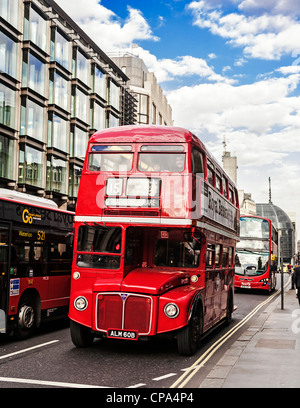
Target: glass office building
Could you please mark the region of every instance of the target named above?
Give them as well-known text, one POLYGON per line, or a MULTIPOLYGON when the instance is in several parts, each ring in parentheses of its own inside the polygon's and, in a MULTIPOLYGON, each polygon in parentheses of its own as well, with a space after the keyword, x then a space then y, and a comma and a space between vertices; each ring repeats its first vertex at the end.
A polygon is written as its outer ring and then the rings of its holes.
POLYGON ((96 130, 119 125, 136 124, 136 100, 130 92, 127 84, 129 79, 125 74, 98 46, 80 28, 53 0, 0 0, 0 186, 54 199, 60 207, 74 210, 82 166, 88 139, 96 130))
POLYGON ((288 215, 279 207, 270 203, 264 204, 256 204, 256 215, 264 217, 270 219, 274 225, 280 233, 282 238, 281 240, 282 246, 281 248, 282 252, 283 262, 286 263, 291 264, 295 254, 295 231, 292 223, 288 215))

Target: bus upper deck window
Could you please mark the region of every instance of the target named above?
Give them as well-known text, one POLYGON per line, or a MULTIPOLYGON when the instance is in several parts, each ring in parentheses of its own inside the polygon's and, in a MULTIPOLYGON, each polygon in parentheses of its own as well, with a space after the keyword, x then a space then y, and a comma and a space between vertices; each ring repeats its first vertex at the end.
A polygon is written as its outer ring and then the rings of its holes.
POLYGON ((131 146, 104 145, 94 145, 91 149, 89 156, 88 170, 93 171, 123 171, 127 172, 132 169, 133 155, 131 146))
POLYGON ((138 171, 165 172, 182 172, 184 169, 185 157, 185 153, 179 153, 184 151, 184 145, 144 145, 140 147, 142 153, 139 153, 138 166, 138 171))

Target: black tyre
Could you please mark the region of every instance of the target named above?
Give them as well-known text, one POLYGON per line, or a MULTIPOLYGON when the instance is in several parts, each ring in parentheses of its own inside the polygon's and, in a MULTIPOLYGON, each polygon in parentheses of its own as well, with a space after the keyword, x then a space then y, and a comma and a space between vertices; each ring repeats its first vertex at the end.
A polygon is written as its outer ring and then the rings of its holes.
POLYGON ((93 342, 94 338, 94 336, 89 328, 79 324, 71 320, 70 323, 70 328, 71 338, 73 343, 76 347, 83 348, 91 346, 93 342))
POLYGON ((188 325, 183 328, 177 335, 177 345, 178 351, 181 355, 188 356, 192 356, 197 350, 200 345, 202 333, 203 333, 203 316, 202 311, 198 309, 194 314, 191 319, 188 325))
POLYGON ((28 295, 24 295, 21 299, 19 303, 17 317, 17 327, 15 330, 15 336, 18 340, 22 340, 30 337, 33 333, 35 326, 36 318, 37 314, 35 309, 35 305, 34 300, 28 295))

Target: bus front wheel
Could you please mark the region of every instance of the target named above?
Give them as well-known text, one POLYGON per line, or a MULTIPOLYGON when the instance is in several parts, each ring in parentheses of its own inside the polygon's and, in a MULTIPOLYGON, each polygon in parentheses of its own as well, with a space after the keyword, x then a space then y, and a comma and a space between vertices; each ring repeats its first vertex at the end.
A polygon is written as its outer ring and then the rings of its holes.
POLYGON ((181 355, 188 356, 192 356, 197 350, 200 345, 202 333, 203 333, 203 314, 199 311, 193 315, 188 325, 183 328, 177 335, 177 345, 178 351, 181 355))
POLYGON ((81 325, 71 320, 70 323, 70 328, 71 338, 73 343, 76 347, 83 348, 91 346, 93 342, 94 338, 94 337, 91 331, 88 327, 81 325))

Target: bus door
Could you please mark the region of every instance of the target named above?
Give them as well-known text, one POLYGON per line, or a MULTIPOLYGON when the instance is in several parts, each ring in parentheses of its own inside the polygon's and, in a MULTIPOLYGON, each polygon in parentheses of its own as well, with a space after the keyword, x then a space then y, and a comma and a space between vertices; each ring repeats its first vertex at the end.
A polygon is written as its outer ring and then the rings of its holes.
POLYGON ((10 225, 6 223, 0 223, 0 333, 6 333, 6 320, 7 298, 8 272, 9 268, 9 252, 10 230, 10 225))

